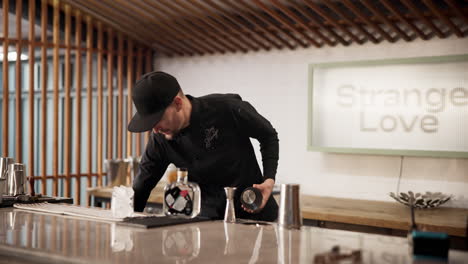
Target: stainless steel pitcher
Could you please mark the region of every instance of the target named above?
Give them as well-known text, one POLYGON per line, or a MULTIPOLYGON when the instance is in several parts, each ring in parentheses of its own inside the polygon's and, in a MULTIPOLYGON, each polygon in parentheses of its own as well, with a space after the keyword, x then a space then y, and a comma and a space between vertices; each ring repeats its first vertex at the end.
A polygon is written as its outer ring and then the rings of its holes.
POLYGON ((141 156, 139 157, 133 157, 131 156, 126 159, 130 162, 130 176, 129 180, 128 185, 132 185, 134 180, 134 179, 138 173, 139 169, 140 162, 141 160, 141 156))
POLYGON ((6 195, 7 193, 7 175, 8 167, 9 165, 14 163, 14 161, 12 158, 8 157, 0 157, 0 204, 2 201, 2 195, 6 195))
POLYGON ((130 165, 131 163, 129 160, 125 159, 109 159, 105 161, 106 171, 106 177, 107 181, 106 186, 109 187, 124 185, 127 185, 127 177, 129 170, 130 165))
POLYGON ((25 165, 21 163, 13 163, 8 166, 7 177, 8 190, 7 194, 11 196, 16 196, 20 195, 29 194, 28 185, 28 184, 25 165))

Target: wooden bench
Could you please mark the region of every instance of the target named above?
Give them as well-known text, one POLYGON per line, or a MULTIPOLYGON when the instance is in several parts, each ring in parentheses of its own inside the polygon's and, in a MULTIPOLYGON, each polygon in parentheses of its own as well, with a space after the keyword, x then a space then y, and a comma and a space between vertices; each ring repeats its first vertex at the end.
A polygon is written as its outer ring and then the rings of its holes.
MULTIPOLYGON (((396 202, 375 201, 328 197, 305 195, 301 200, 302 215, 304 219, 342 223, 375 227, 392 229, 408 231, 411 225, 411 217, 409 208, 396 202)), ((467 237, 468 209, 452 208, 444 207, 429 209, 419 209, 415 210, 415 218, 419 229, 423 230, 439 232, 445 232, 452 236, 467 237)))

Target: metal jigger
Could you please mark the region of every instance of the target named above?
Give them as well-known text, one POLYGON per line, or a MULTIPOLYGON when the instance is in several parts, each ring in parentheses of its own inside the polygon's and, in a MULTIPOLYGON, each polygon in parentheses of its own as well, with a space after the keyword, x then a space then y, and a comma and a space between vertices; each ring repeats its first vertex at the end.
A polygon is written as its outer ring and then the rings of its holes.
POLYGON ((236 188, 237 187, 226 187, 224 188, 226 195, 226 200, 227 198, 226 204, 224 220, 224 222, 233 223, 237 222, 236 221, 235 209, 234 204, 234 196, 236 188))

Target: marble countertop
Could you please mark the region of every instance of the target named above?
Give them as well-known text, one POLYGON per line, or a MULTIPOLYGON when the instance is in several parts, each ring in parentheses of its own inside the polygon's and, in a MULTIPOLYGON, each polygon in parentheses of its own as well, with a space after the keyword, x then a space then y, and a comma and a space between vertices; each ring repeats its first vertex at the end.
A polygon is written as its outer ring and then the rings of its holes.
MULTIPOLYGON (((4 257, 34 262, 57 263, 203 263, 313 263, 315 255, 330 251, 332 247, 337 245, 343 250, 362 250, 363 263, 410 263, 409 246, 405 238, 376 235, 303 226, 301 230, 285 230, 278 228, 276 224, 267 225, 249 224, 228 224, 221 221, 212 221, 150 229, 141 229, 121 226, 111 223, 64 216, 30 212, 11 208, 1 208, 0 213, 0 258, 4 257)), ((450 263, 468 263, 468 252, 450 251, 450 263)))

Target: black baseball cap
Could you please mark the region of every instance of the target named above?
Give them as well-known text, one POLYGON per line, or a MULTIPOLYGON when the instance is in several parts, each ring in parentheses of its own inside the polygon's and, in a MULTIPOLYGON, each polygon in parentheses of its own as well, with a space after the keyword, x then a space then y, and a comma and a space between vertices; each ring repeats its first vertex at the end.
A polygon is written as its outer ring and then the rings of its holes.
POLYGON ((180 86, 175 77, 167 73, 159 71, 155 71, 143 75, 136 83, 132 91, 132 99, 137 111, 129 123, 127 128, 131 132, 142 132, 151 130, 161 119, 166 109, 172 102, 175 97, 180 90, 180 86))

